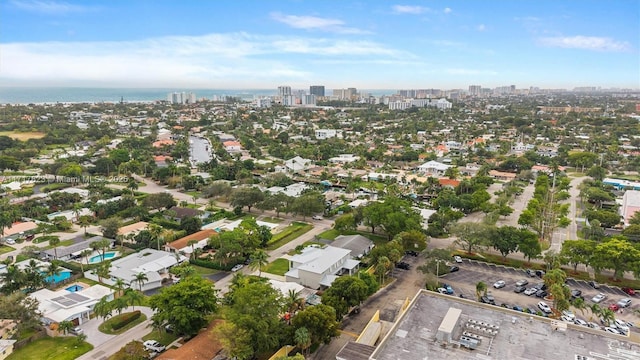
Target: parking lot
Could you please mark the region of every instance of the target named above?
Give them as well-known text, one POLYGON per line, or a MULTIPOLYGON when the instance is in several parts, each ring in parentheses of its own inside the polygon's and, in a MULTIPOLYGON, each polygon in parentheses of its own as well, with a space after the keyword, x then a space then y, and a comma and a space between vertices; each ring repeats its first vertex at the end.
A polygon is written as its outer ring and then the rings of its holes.
MULTIPOLYGON (((441 277, 441 282, 451 285, 454 290, 454 297, 462 294, 465 298, 476 299, 476 284, 481 281, 485 283, 489 292, 494 296, 497 305, 506 304, 512 307, 516 305, 523 307, 536 308, 539 301, 544 300, 533 295, 528 296, 523 293, 514 293, 515 283, 520 280, 528 280, 527 289, 537 284, 542 284, 543 280, 539 276, 531 277, 522 269, 518 269, 466 259, 462 263, 456 264, 460 267, 459 271, 447 274, 441 277), (506 285, 499 289, 494 288, 493 284, 500 280, 504 281, 506 285)), ((633 314, 633 310, 640 308, 640 300, 635 296, 630 296, 623 292, 620 288, 603 285, 598 289, 594 289, 585 281, 572 279, 568 279, 567 284, 571 289, 581 290, 587 306, 593 305, 592 297, 599 293, 603 293, 608 297, 599 304, 603 309, 625 297, 633 299, 631 305, 621 314, 617 312, 616 317, 635 324, 638 316, 633 314)), ((598 320, 592 318, 590 310, 585 309, 583 314, 579 309, 576 315, 583 318, 587 321, 598 320)), ((638 327, 634 327, 634 331, 639 331, 638 327)))

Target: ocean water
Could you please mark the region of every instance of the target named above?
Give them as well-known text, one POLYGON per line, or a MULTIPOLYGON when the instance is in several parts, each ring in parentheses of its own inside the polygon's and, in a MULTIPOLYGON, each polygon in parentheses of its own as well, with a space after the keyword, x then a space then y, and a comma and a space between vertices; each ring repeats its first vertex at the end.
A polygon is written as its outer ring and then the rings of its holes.
MULTIPOLYGON (((167 100, 168 94, 175 92, 193 92, 197 99, 211 99, 215 96, 232 96, 250 100, 257 96, 270 96, 277 95, 276 89, 201 89, 173 89, 165 88, 161 89, 141 88, 94 88, 72 87, 0 87, 0 104, 27 104, 32 103, 36 104, 49 103, 91 103, 108 102, 113 103, 122 101, 127 102, 151 102, 161 100, 167 100)), ((396 90, 360 90, 375 96, 388 95, 394 94, 396 90)))

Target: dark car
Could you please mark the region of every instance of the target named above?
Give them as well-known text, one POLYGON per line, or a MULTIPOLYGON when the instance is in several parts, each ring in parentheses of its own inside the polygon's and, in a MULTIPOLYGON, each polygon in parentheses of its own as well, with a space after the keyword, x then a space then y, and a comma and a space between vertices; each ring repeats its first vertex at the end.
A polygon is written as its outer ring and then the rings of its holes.
POLYGON ((405 254, 408 255, 416 257, 420 254, 416 251, 410 250, 408 251, 406 251, 405 254))
POLYGON ((572 291, 571 289, 571 299, 582 298, 582 291, 577 289, 573 289, 572 291))
POLYGON ((486 296, 482 296, 480 300, 481 300, 482 303, 486 303, 488 304, 495 305, 495 300, 486 296))
POLYGON ((545 272, 541 270, 536 270, 535 273, 535 275, 541 278, 545 275, 545 272))
POLYGON ((594 281, 589 281, 588 284, 595 289, 599 289, 600 287, 600 285, 594 281))
POLYGON ((521 293, 525 291, 526 289, 526 287, 524 286, 517 286, 514 288, 514 292, 517 293, 521 293))
POLYGON ((534 270, 528 269, 526 271, 527 275, 531 277, 535 277, 536 275, 534 270))
POLYGON ((399 262, 396 264, 396 268, 407 270, 411 269, 410 268, 410 264, 405 262, 399 262))
POLYGON ((538 290, 540 291, 536 292, 535 296, 539 298, 543 298, 547 296, 548 295, 547 291, 543 290, 538 290))
POLYGON ((636 292, 634 289, 627 287, 622 288, 623 293, 624 292, 628 295, 633 296, 637 293, 636 292))
POLYGON ((514 305, 512 308, 513 310, 522 312, 523 311, 525 310, 521 307, 517 305, 514 305))
POLYGON ((450 268, 450 272, 454 272, 459 271, 459 267, 457 266, 451 266, 450 268))

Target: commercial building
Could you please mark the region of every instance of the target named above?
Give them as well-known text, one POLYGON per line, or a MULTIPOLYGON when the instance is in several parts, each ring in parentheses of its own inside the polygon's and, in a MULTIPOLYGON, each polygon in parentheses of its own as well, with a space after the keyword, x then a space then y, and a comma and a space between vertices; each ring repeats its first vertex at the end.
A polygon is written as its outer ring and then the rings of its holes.
POLYGON ((320 97, 324 97, 325 95, 325 86, 319 85, 313 85, 311 86, 310 87, 309 94, 314 95, 320 97))
POLYGON ((292 95, 292 91, 290 86, 279 86, 278 89, 278 96, 283 97, 292 95))
POLYGON ((620 209, 620 214, 623 218, 624 226, 626 227, 630 225, 629 220, 638 212, 640 212, 640 191, 636 190, 626 190, 622 198, 622 203, 620 209))

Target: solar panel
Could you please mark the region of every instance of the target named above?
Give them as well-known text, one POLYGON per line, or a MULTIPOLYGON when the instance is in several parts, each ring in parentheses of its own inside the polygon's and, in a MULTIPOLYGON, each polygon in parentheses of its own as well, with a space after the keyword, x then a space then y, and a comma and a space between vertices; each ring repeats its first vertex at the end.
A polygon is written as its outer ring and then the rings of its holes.
POLYGON ((89 298, 75 292, 74 293, 70 293, 64 296, 68 297, 67 298, 71 299, 76 302, 83 302, 89 300, 89 298))

